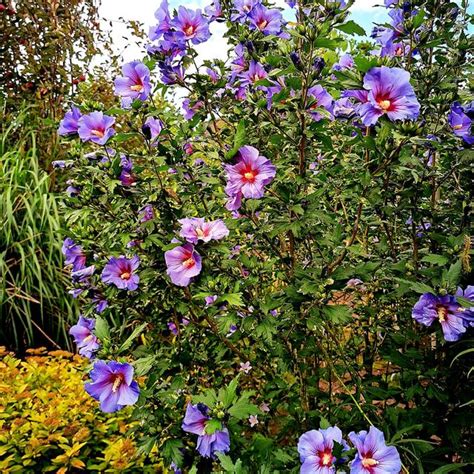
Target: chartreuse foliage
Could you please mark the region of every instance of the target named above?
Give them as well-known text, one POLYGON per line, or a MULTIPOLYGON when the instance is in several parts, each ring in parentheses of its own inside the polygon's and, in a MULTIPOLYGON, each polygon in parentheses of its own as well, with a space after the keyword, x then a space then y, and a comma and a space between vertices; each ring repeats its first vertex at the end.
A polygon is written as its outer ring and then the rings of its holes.
MULTIPOLYGON (((140 385, 140 399, 135 392, 120 402, 118 388, 126 393, 133 382, 112 372, 104 385, 117 389, 99 394, 98 370, 93 369, 88 390, 108 408, 135 403, 145 449, 158 448, 168 464, 188 472, 219 472, 258 473, 297 472, 303 462, 296 447, 304 432, 338 426, 345 440, 373 424, 402 457, 389 472, 455 473, 472 470, 470 367, 472 308, 470 205, 472 198, 470 93, 472 40, 465 31, 470 18, 465 8, 446 1, 389 2, 392 22, 376 32, 376 42, 355 43, 353 36, 363 32, 349 19, 345 1, 299 1, 292 15, 297 19, 285 26, 279 11, 260 4, 248 16, 240 1, 198 12, 158 10, 159 25, 151 33, 150 57, 125 66, 115 85, 122 107, 106 108, 90 100, 80 105, 79 120, 69 113, 61 124, 62 134, 82 138, 71 143, 71 168, 65 171, 75 190, 65 210, 69 240, 64 251, 87 323, 74 329, 81 351, 98 338, 97 359, 132 364, 135 377, 148 376, 140 385), (216 17, 225 22, 230 60, 197 64, 195 46, 209 38, 209 25, 216 17), (174 84, 186 89, 185 121, 165 99, 174 84)), ((378 463, 377 453, 360 454, 353 440, 349 452, 341 470, 358 474, 357 462, 378 463)), ((335 471, 333 456, 342 455, 342 437, 320 455, 330 473, 335 471)))
POLYGON ((0 347, 0 368, 2 375, 0 383, 0 471, 9 473, 68 472, 159 472, 162 465, 156 452, 147 457, 139 453, 136 440, 132 433, 137 423, 132 421, 130 409, 110 417, 102 414, 93 401, 82 389, 82 375, 85 364, 85 359, 64 351, 56 351, 47 353, 45 349, 31 350, 25 360, 20 360, 0 347))

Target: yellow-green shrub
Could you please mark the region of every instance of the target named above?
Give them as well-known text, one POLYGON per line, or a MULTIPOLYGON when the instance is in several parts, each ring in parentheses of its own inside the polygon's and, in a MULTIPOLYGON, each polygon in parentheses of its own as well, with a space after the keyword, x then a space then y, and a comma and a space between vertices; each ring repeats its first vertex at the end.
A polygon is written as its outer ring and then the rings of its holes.
POLYGON ((43 349, 31 350, 25 360, 20 360, 0 347, 0 472, 22 473, 57 472, 61 474, 83 470, 87 472, 165 472, 156 452, 147 457, 138 453, 132 430, 134 424, 130 418, 130 409, 125 409, 114 414, 104 414, 98 408, 97 404, 83 389, 83 369, 87 361, 80 357, 64 351, 47 352, 43 349))

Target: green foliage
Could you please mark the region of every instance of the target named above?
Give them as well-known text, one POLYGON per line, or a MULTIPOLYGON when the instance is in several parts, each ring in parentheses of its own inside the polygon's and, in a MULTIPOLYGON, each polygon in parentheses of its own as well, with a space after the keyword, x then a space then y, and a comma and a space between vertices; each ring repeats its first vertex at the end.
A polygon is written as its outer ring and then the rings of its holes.
MULTIPOLYGON (((114 60, 108 36, 101 29, 98 12, 101 0, 12 0, 1 4, 8 7, 0 12, 0 29, 2 33, 2 47, 0 51, 0 62, 3 66, 0 81, 0 105, 5 114, 5 121, 14 120, 15 116, 26 106, 30 126, 34 127, 37 145, 37 157, 41 167, 48 168, 61 152, 58 148, 57 136, 55 132, 56 122, 62 114, 65 99, 77 94, 91 71, 90 65, 93 58, 105 51, 109 53, 111 64, 114 60)), ((8 138, 14 141, 19 138, 12 132, 8 138)), ((95 73, 99 74, 100 68, 96 67, 95 73)))
POLYGON ((61 234, 62 221, 58 211, 59 199, 57 195, 51 192, 52 181, 47 173, 39 168, 37 153, 36 135, 29 127, 26 111, 19 114, 15 121, 9 124, 2 123, 0 150, 0 214, 1 218, 0 247, 0 340, 7 342, 10 347, 22 348, 26 345, 43 344, 54 345, 56 341, 68 344, 66 326, 75 312, 75 304, 64 292, 65 277, 61 262, 61 242, 58 238, 61 234), (10 140, 10 135, 22 136, 15 141, 10 140))

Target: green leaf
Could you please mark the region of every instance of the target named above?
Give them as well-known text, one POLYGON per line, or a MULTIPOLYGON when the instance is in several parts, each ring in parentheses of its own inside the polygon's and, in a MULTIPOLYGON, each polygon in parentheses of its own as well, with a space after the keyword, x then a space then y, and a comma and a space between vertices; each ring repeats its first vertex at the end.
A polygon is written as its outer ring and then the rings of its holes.
POLYGON ((423 294, 424 293, 435 293, 433 289, 429 286, 423 283, 415 282, 399 278, 395 278, 395 280, 403 284, 408 285, 410 289, 417 293, 423 294))
POLYGON ((239 373, 230 383, 226 388, 220 390, 219 393, 218 400, 221 401, 225 409, 232 404, 236 397, 236 393, 238 386, 238 382, 240 377, 239 373))
POLYGON ((228 303, 233 306, 237 306, 239 307, 244 306, 244 304, 242 300, 242 294, 240 293, 231 293, 227 294, 221 295, 220 300, 226 301, 228 303))
POLYGON ((117 143, 121 143, 129 140, 139 135, 136 133, 127 133, 123 132, 115 135, 112 139, 113 141, 117 143))
POLYGON ((168 439, 163 445, 160 449, 160 451, 164 458, 170 462, 168 463, 174 462, 179 465, 182 463, 183 457, 182 451, 183 445, 182 441, 178 439, 168 439))
POLYGON ((284 463, 292 462, 294 459, 294 457, 290 455, 281 449, 279 449, 275 451, 273 455, 275 459, 280 461, 284 463))
POLYGON ((331 425, 331 424, 326 418, 322 417, 320 419, 320 429, 326 429, 330 427, 331 425))
POLYGON ((214 390, 210 389, 208 391, 207 389, 204 393, 197 395, 193 395, 192 399, 194 403, 203 403, 209 407, 212 407, 215 403, 217 399, 217 396, 214 390))
POLYGON ((395 433, 391 439, 391 441, 390 441, 392 444, 403 437, 406 434, 421 430, 424 426, 421 424, 416 424, 403 428, 395 433))
POLYGON ((225 155, 226 159, 230 159, 235 156, 241 146, 242 147, 246 142, 246 133, 245 122, 242 118, 237 126, 236 133, 234 137, 234 143, 232 149, 228 151, 225 155))
POLYGON ((447 264, 448 262, 448 258, 442 255, 430 254, 422 258, 421 261, 424 262, 431 263, 435 265, 440 265, 442 266, 447 264))
POLYGON ((136 338, 140 335, 147 325, 147 323, 142 323, 140 326, 136 327, 132 333, 121 346, 119 349, 119 353, 121 353, 127 350, 132 344, 136 338))
POLYGON ((361 36, 365 36, 366 34, 365 30, 358 24, 352 20, 349 21, 342 25, 336 26, 336 28, 348 34, 353 35, 355 34, 361 36))
POLYGON ((336 324, 343 324, 347 323, 352 320, 352 309, 345 305, 328 305, 323 308, 323 314, 332 322, 336 324))
POLYGON ((339 45, 341 42, 340 40, 332 39, 322 37, 316 39, 314 45, 318 48, 325 48, 333 50, 337 49, 339 45))
POLYGON ((136 376, 143 376, 147 374, 151 369, 154 366, 156 359, 155 355, 148 355, 150 356, 143 357, 136 360, 133 364, 135 368, 135 372, 136 376))
POLYGON ((366 57, 362 56, 358 56, 354 57, 354 63, 356 64, 357 68, 360 72, 366 72, 370 69, 376 65, 378 60, 375 58, 367 59, 366 57))
POLYGON ((446 278, 446 282, 450 287, 452 286, 456 286, 458 283, 461 275, 462 269, 462 264, 461 260, 458 260, 457 262, 451 265, 447 273, 446 278))
POLYGON ((110 338, 110 329, 108 324, 106 320, 100 316, 97 316, 95 324, 94 334, 102 341, 106 339, 110 338))
POLYGON ((424 21, 425 13, 423 9, 420 9, 420 10, 416 16, 412 19, 412 25, 413 29, 417 29, 423 22, 424 21))
POLYGON ((205 429, 205 433, 210 435, 216 432, 217 431, 222 429, 222 424, 219 420, 215 419, 210 419, 210 420, 206 422, 205 429))
POLYGON ((432 474, 443 474, 454 471, 460 468, 469 465, 465 463, 453 463, 455 464, 451 464, 443 466, 433 471, 432 474))
POLYGON ((241 398, 236 401, 228 411, 231 416, 237 419, 243 419, 247 418, 251 415, 259 414, 259 408, 255 405, 248 401, 248 398, 254 393, 250 392, 246 392, 241 398))
POLYGON ((234 473, 235 471, 235 466, 230 456, 226 455, 221 452, 217 452, 216 454, 220 462, 221 466, 226 472, 230 472, 234 473))

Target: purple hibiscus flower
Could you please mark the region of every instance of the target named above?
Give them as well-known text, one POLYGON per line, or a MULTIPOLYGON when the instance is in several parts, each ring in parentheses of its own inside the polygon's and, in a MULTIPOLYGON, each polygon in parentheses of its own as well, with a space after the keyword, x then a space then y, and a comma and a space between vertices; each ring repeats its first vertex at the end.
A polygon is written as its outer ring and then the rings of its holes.
POLYGON ((193 144, 189 142, 188 142, 183 145, 183 149, 186 154, 189 155, 193 154, 194 150, 193 144))
POLYGON ((154 41, 160 39, 162 35, 170 31, 171 27, 171 19, 169 11, 168 0, 162 0, 160 6, 155 13, 155 17, 158 21, 157 25, 150 27, 149 34, 150 41, 154 41))
POLYGON ((204 106, 204 102, 199 100, 199 101, 194 102, 191 106, 191 100, 187 98, 183 101, 182 105, 184 112, 184 116, 186 120, 191 120, 197 112, 203 108, 204 106))
POLYGON ((152 142, 152 144, 156 144, 157 139, 164 127, 163 122, 159 119, 152 117, 148 117, 142 126, 142 132, 146 139, 152 142))
POLYGON ((260 4, 256 4, 252 9, 248 17, 251 29, 258 30, 265 35, 277 35, 281 33, 282 21, 282 17, 281 12, 277 9, 269 9, 260 4))
POLYGON ((245 53, 243 44, 239 44, 235 47, 234 51, 236 56, 231 63, 230 67, 231 69, 231 75, 229 79, 229 83, 234 82, 235 78, 247 69, 248 63, 245 57, 245 53))
POLYGON ((193 244, 187 243, 182 246, 178 246, 170 250, 165 252, 165 260, 167 267, 167 273, 174 284, 178 286, 188 286, 192 278, 196 276, 201 272, 202 266, 201 257, 195 250, 193 244))
POLYGON ((391 27, 375 27, 372 32, 371 36, 383 47, 387 46, 387 45, 395 40, 404 33, 405 29, 404 24, 404 13, 402 9, 397 8, 390 10, 389 15, 391 19, 390 21, 391 27))
POLYGON ((72 198, 76 197, 80 194, 81 190, 81 188, 73 185, 73 181, 68 179, 67 184, 69 184, 65 191, 68 196, 72 198))
POLYGON ((108 362, 97 360, 89 375, 92 381, 85 384, 85 389, 88 394, 100 402, 100 407, 103 412, 111 413, 121 409, 125 406, 135 404, 138 399, 140 391, 138 384, 133 379, 134 369, 130 364, 113 361, 108 362))
POLYGON ((173 473, 176 474, 182 474, 182 471, 175 462, 172 462, 170 466, 170 469, 173 469, 173 473))
POLYGON ((73 161, 71 160, 66 160, 68 161, 62 160, 53 160, 51 164, 54 169, 62 169, 69 168, 73 166, 73 161))
POLYGON ((352 117, 355 113, 355 109, 354 105, 351 100, 347 97, 342 97, 334 102, 333 113, 334 117, 342 119, 348 119, 352 117))
POLYGON ((58 134, 62 136, 74 135, 78 133, 79 124, 79 120, 82 116, 80 109, 74 106, 72 106, 70 111, 67 112, 62 120, 61 119, 60 125, 58 130, 58 134))
POLYGON ((206 306, 209 306, 214 304, 218 297, 217 295, 212 295, 210 296, 206 296, 205 298, 205 302, 206 306))
POLYGON ((83 251, 82 246, 75 243, 73 239, 70 238, 66 238, 63 243, 62 248, 62 252, 65 257, 65 265, 72 265, 72 270, 75 271, 85 268, 86 256, 83 251))
POLYGON ((370 69, 366 74, 364 78, 364 88, 367 90, 348 91, 343 95, 346 97, 354 97, 362 102, 357 108, 357 112, 360 116, 364 125, 367 126, 374 125, 382 115, 386 114, 391 121, 407 119, 413 120, 418 117, 420 106, 410 82, 410 74, 406 71, 400 68, 391 68, 383 66, 370 69))
POLYGON ((201 403, 193 406, 190 402, 186 408, 186 412, 183 420, 182 427, 184 431, 198 435, 197 448, 198 452, 204 457, 214 457, 216 452, 228 452, 230 448, 230 439, 228 429, 221 424, 221 428, 209 434, 206 430, 211 419, 208 414, 209 410, 207 406, 201 403))
POLYGON ((248 70, 240 73, 238 77, 241 79, 241 84, 242 86, 254 84, 258 81, 266 78, 268 74, 267 73, 262 65, 258 62, 254 60, 251 60, 249 66, 248 70))
POLYGON ((171 21, 172 26, 176 29, 178 36, 184 40, 189 40, 194 44, 198 44, 207 41, 211 35, 209 28, 208 20, 202 15, 200 9, 193 11, 180 5, 176 18, 171 21))
POLYGON ((308 91, 308 96, 314 99, 313 103, 309 107, 309 112, 311 116, 315 121, 321 121, 324 117, 321 113, 316 110, 319 108, 324 108, 328 112, 331 119, 333 118, 333 109, 334 101, 331 95, 320 85, 312 86, 308 91))
POLYGON ((152 205, 148 204, 139 210, 139 213, 140 223, 144 223, 149 221, 153 219, 154 217, 154 209, 152 205))
POLYGON ((209 17, 210 21, 218 20, 219 19, 223 17, 223 12, 221 4, 219 0, 213 0, 211 4, 204 9, 205 14, 209 17))
POLYGON ((251 146, 244 146, 239 149, 237 157, 237 163, 234 165, 225 165, 225 169, 227 180, 225 191, 230 198, 226 206, 228 210, 236 210, 240 208, 242 197, 256 199, 263 197, 264 193, 264 187, 272 181, 276 174, 276 167, 265 157, 260 155, 258 150, 251 146))
POLYGON ((466 321, 463 317, 465 312, 459 310, 460 306, 455 297, 450 295, 440 296, 436 296, 430 293, 425 293, 420 298, 413 308, 412 312, 412 316, 418 323, 430 327, 434 321, 438 320, 441 325, 444 337, 446 341, 457 341, 466 330, 466 321))
POLYGON ((354 460, 351 462, 350 474, 398 474, 402 468, 399 453, 395 447, 386 445, 383 432, 371 425, 368 434, 366 430, 358 433, 350 432, 349 438, 358 451, 354 460))
POLYGON ((110 116, 105 115, 101 112, 94 112, 82 116, 79 121, 78 133, 82 141, 90 141, 99 145, 104 145, 115 133, 113 126, 115 122, 115 118, 110 116))
POLYGON ((179 84, 184 82, 185 71, 182 65, 171 66, 162 62, 159 63, 159 67, 161 75, 161 80, 164 84, 169 85, 179 84))
POLYGON ((248 16, 256 5, 260 5, 260 0, 234 0, 234 9, 238 12, 231 14, 231 20, 241 22, 239 23, 244 23, 248 16))
POLYGON ((123 65, 122 68, 123 77, 117 77, 114 82, 115 86, 115 94, 123 98, 133 100, 137 99, 143 101, 147 99, 151 91, 150 78, 150 71, 146 65, 139 61, 133 61, 123 65))
POLYGON ((136 273, 140 263, 138 255, 130 258, 123 256, 119 257, 111 257, 103 270, 101 277, 102 281, 109 284, 113 284, 120 289, 126 289, 129 291, 137 290, 139 282, 139 277, 136 273))
POLYGON ((220 78, 218 73, 213 69, 208 67, 207 69, 206 67, 206 72, 210 79, 213 84, 216 84, 219 80, 220 78))
POLYGON ((340 58, 338 62, 339 63, 334 64, 333 69, 333 70, 340 71, 346 69, 352 69, 354 66, 354 61, 352 55, 348 53, 344 53, 340 58))
POLYGON ((85 357, 91 359, 96 351, 100 348, 99 342, 93 331, 95 327, 95 320, 80 316, 78 322, 69 329, 69 334, 74 337, 74 341, 79 349, 78 353, 85 357))
MULTIPOLYGON (((465 323, 471 325, 469 326, 474 326, 474 305, 467 308, 461 306, 457 310, 461 313, 465 323)), ((457 297, 461 297, 474 303, 474 290, 474 286, 470 285, 463 290, 462 288, 458 287, 455 296, 457 297)))
POLYGON ((96 304, 95 311, 100 314, 101 313, 108 307, 108 302, 101 294, 94 296, 93 300, 91 301, 96 304))
POLYGON ((341 430, 337 427, 328 427, 328 429, 312 430, 305 433, 300 437, 298 444, 298 450, 302 464, 300 472, 303 474, 328 474, 336 472, 335 464, 338 460, 333 454, 334 442, 341 444, 347 449, 347 444, 343 441, 341 430))
POLYGON ((71 273, 71 278, 74 284, 75 283, 80 283, 88 285, 89 283, 89 277, 90 277, 94 274, 95 270, 95 265, 90 265, 90 266, 82 268, 77 270, 73 270, 71 273))
POLYGON ((381 48, 380 55, 383 57, 402 57, 410 55, 411 50, 409 45, 399 41, 397 42, 389 41, 381 48))
POLYGON ((136 183, 136 179, 134 174, 132 173, 133 167, 132 160, 124 155, 122 155, 120 164, 121 168, 121 174, 119 175, 119 179, 122 185, 127 187, 132 186, 136 183))
POLYGON ((193 244, 197 244, 198 240, 202 240, 204 242, 208 242, 211 240, 219 240, 227 236, 230 232, 222 220, 218 220, 207 222, 202 218, 185 218, 178 221, 181 225, 180 236, 184 238, 189 242, 193 244))
POLYGON ((451 107, 451 110, 448 117, 448 122, 453 131, 456 136, 460 137, 467 143, 471 145, 474 144, 474 136, 471 132, 472 121, 470 117, 466 114, 464 109, 459 102, 454 102, 451 107))

